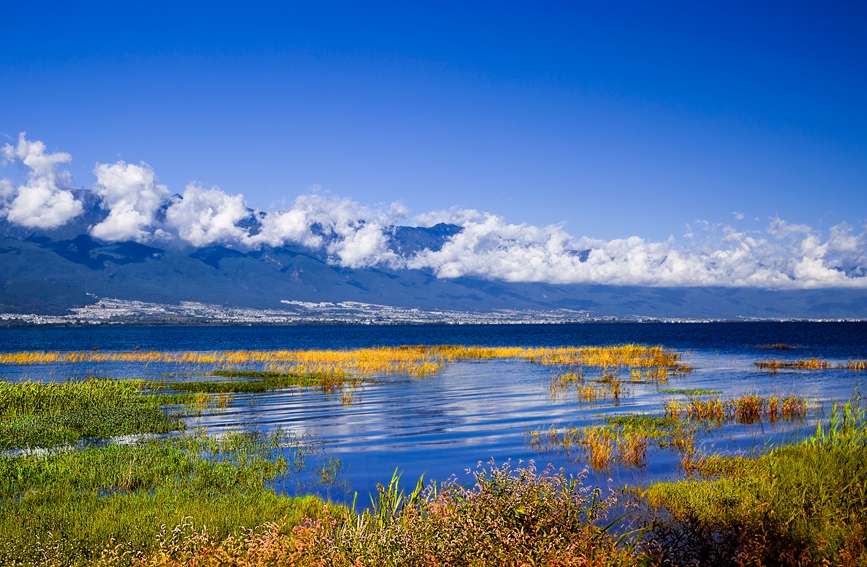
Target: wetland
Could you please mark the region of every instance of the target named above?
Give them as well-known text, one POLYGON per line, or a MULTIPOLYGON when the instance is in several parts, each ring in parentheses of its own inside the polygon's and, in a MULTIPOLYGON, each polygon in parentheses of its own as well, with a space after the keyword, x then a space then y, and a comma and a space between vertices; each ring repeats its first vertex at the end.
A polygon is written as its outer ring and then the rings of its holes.
POLYGON ((867 508, 864 405, 858 391, 867 373, 867 325, 860 323, 789 323, 626 324, 461 326, 162 328, 156 327, 4 329, 0 366, 0 465, 3 518, 0 528, 0 559, 9 564, 105 565, 234 564, 416 565, 577 564, 854 564, 864 560, 867 508))

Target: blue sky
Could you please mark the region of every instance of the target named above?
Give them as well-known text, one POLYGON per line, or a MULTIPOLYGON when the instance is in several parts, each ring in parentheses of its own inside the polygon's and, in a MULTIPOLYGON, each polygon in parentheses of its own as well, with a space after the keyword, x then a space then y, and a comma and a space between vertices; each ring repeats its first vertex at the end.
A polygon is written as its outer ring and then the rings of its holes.
POLYGON ((264 209, 281 200, 287 206, 313 186, 367 205, 401 200, 412 215, 457 206, 499 214, 508 222, 543 226, 564 221, 570 234, 608 240, 633 236, 656 240, 682 236, 699 219, 745 229, 765 227, 772 217, 821 229, 846 221, 860 231, 867 217, 867 9, 863 3, 764 3, 702 2, 546 4, 388 3, 311 3, 303 4, 113 3, 13 3, 3 6, 3 49, 0 55, 0 131, 13 146, 20 131, 74 157, 68 168, 77 186, 91 186, 96 162, 147 162, 170 191, 180 193, 191 180, 244 196, 248 205, 264 209))

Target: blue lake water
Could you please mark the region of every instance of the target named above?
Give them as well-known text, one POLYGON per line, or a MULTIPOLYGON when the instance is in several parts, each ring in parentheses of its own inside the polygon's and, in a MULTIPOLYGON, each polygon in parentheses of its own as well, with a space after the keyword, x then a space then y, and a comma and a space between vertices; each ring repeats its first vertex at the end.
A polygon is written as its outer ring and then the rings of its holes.
MULTIPOLYGON (((425 478, 470 480, 465 473, 480 462, 534 459, 541 469, 550 464, 576 474, 588 466, 583 456, 533 450, 528 443, 528 431, 602 423, 603 417, 623 413, 662 414, 662 404, 676 396, 659 393, 658 388, 703 388, 721 390, 724 398, 748 393, 803 396, 811 400, 811 417, 803 421, 726 426, 701 437, 700 448, 706 451, 757 451, 767 445, 795 441, 812 431, 832 400, 847 400, 867 378, 867 372, 842 370, 759 372, 752 362, 769 359, 822 358, 833 362, 867 358, 867 323, 755 323, 684 324, 620 323, 562 325, 207 327, 0 328, 0 351, 122 351, 137 348, 162 351, 195 350, 349 349, 380 346, 453 344, 495 346, 599 346, 632 343, 663 346, 680 352, 694 371, 663 384, 627 384, 629 392, 617 402, 584 403, 568 393, 552 396, 550 382, 559 369, 509 360, 454 363, 432 377, 383 376, 355 390, 348 406, 343 393, 297 388, 263 394, 236 395, 229 407, 189 419, 189 425, 205 427, 214 433, 237 427, 276 428, 313 436, 323 452, 311 461, 306 475, 292 477, 279 488, 288 492, 315 492, 339 500, 374 491, 377 482, 386 482, 396 467, 410 483, 424 473, 425 478), (338 463, 336 483, 321 484, 321 466, 338 463), (760 349, 756 346, 781 343, 799 347, 784 351, 760 349)), ((209 368, 179 368, 179 364, 105 364, 0 365, 0 376, 10 380, 61 380, 91 376, 144 377, 183 370, 208 373, 209 368)), ((594 475, 600 483, 633 484, 677 476, 679 455, 664 450, 650 452, 647 467, 636 469, 617 468, 594 475)))

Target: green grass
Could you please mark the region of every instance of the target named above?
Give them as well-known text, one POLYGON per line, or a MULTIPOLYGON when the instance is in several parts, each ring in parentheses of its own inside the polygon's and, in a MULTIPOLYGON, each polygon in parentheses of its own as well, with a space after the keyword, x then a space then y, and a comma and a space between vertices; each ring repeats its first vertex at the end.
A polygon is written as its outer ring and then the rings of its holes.
POLYGON ((721 394, 721 390, 705 389, 661 389, 657 391, 662 394, 671 394, 691 396, 710 395, 714 395, 721 394))
POLYGON ((185 428, 180 411, 168 412, 161 406, 183 404, 201 404, 207 401, 194 394, 155 394, 147 389, 150 383, 144 380, 90 379, 83 381, 43 383, 29 382, 16 383, 0 382, 0 450, 23 448, 48 447, 71 444, 82 439, 97 439, 120 435, 143 433, 165 433, 185 428))
POLYGON ((815 435, 801 444, 777 448, 755 459, 715 457, 707 459, 696 468, 707 480, 688 480, 655 484, 644 491, 646 502, 658 512, 652 523, 654 542, 675 565, 701 559, 708 564, 805 565, 863 565, 867 559, 867 449, 864 444, 867 434, 867 412, 860 400, 843 405, 835 405, 828 423, 819 426, 815 435))
POLYGON ((253 380, 229 380, 181 381, 163 382, 159 384, 162 388, 186 392, 217 393, 263 393, 287 388, 293 386, 335 388, 343 385, 351 381, 347 375, 321 374, 289 374, 273 372, 251 371, 214 371, 212 375, 230 378, 248 378, 253 380))
POLYGON ((267 484, 303 466, 303 459, 309 448, 304 441, 279 432, 274 434, 232 433, 219 439, 188 435, 175 438, 142 440, 131 445, 112 445, 51 453, 0 457, 0 564, 37 565, 54 563, 68 565, 89 564, 108 548, 120 545, 123 550, 148 553, 157 549, 160 530, 180 524, 190 518, 198 525, 207 525, 210 534, 221 539, 238 532, 241 526, 257 526, 277 520, 294 524, 304 516, 321 516, 323 503, 315 498, 298 499, 278 496, 267 484))

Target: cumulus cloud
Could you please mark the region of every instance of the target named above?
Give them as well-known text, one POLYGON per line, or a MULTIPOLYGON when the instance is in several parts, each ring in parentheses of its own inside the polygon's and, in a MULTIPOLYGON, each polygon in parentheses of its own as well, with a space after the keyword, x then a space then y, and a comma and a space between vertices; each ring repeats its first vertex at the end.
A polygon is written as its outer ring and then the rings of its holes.
POLYGON ((477 221, 484 216, 481 212, 473 209, 463 209, 456 207, 450 208, 452 209, 432 211, 425 213, 416 216, 414 220, 418 226, 429 227, 442 223, 458 225, 462 226, 468 223, 477 221))
POLYGON ((700 245, 681 247, 671 238, 660 243, 636 237, 606 241, 588 238, 575 239, 559 225, 544 227, 509 224, 496 215, 480 215, 472 210, 461 224, 463 230, 449 239, 438 251, 425 250, 406 260, 406 267, 431 269, 441 278, 468 276, 515 282, 582 283, 618 285, 759 287, 773 289, 836 287, 867 287, 867 231, 856 235, 848 225, 836 225, 825 240, 808 226, 789 224, 776 217, 771 220, 764 234, 740 232, 731 227, 698 223, 708 236, 700 245))
POLYGON ((248 231, 238 226, 239 222, 250 215, 242 195, 230 195, 215 187, 208 189, 192 183, 187 186, 182 198, 174 201, 167 209, 165 223, 167 227, 175 232, 180 238, 196 247, 206 246, 216 243, 231 243, 243 242, 248 236, 248 231))
POLYGON ((295 243, 314 248, 324 248, 334 262, 345 267, 357 268, 381 264, 393 264, 400 259, 389 247, 388 227, 399 217, 406 215, 406 209, 399 204, 392 204, 388 213, 365 207, 352 200, 329 197, 318 194, 299 196, 290 210, 270 212, 263 219, 260 233, 247 239, 246 244, 253 246, 264 245, 281 246, 287 243, 295 243))
POLYGON ((3 199, 0 212, 11 223, 25 227, 49 229, 62 226, 82 212, 82 205, 74 197, 72 192, 60 187, 61 183, 69 184, 68 172, 59 171, 59 165, 71 162, 71 155, 62 152, 46 153, 46 146, 40 141, 28 141, 23 131, 19 136, 18 146, 5 145, 2 150, 6 162, 21 162, 30 169, 27 182, 15 188, 11 181, 5 179, 0 186, 0 195, 3 199))
POLYGON ((155 215, 169 191, 166 187, 156 183, 156 177, 152 168, 142 161, 140 165, 126 164, 123 160, 112 164, 97 164, 94 170, 98 182, 92 189, 101 199, 103 204, 109 211, 108 218, 90 228, 90 234, 96 238, 111 242, 126 240, 147 241, 154 236, 153 228, 155 215))
MULTIPOLYGON (((139 164, 96 164, 93 190, 110 214, 90 229, 91 235, 109 241, 132 240, 172 240, 198 247, 219 244, 245 249, 291 245, 324 251, 329 263, 350 268, 378 266, 429 270, 441 278, 473 277, 502 281, 657 286, 716 286, 791 289, 834 287, 867 287, 867 230, 842 223, 823 232, 773 216, 764 230, 740 230, 732 226, 700 220, 688 225, 684 245, 673 238, 656 242, 636 236, 611 240, 572 236, 562 225, 538 226, 508 223, 501 217, 476 210, 455 208, 424 213, 411 220, 416 226, 427 227, 446 222, 461 227, 437 245, 408 253, 397 253, 395 224, 410 214, 401 203, 372 207, 317 192, 298 197, 290 208, 263 214, 249 210, 242 196, 190 183, 182 196, 166 200, 168 189, 158 183, 153 169, 143 162, 139 164)), ((47 154, 43 143, 27 141, 22 134, 16 147, 7 145, 1 149, 7 162, 20 161, 31 170, 26 184, 18 186, 7 179, 0 180, 0 213, 9 222, 23 226, 49 228, 60 226, 81 212, 82 207, 62 185, 68 182, 59 167, 72 159, 65 153, 47 154)), ((735 221, 743 220, 744 214, 734 212, 735 221)))

